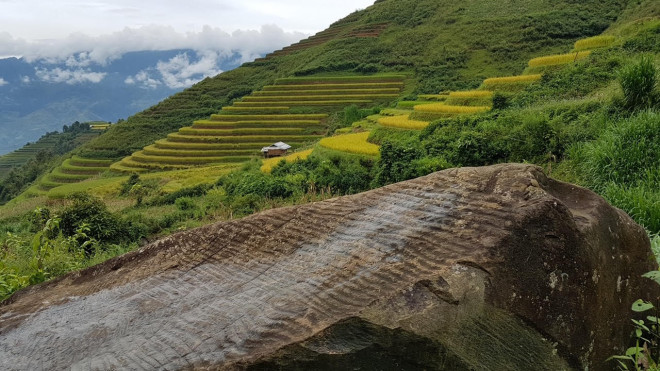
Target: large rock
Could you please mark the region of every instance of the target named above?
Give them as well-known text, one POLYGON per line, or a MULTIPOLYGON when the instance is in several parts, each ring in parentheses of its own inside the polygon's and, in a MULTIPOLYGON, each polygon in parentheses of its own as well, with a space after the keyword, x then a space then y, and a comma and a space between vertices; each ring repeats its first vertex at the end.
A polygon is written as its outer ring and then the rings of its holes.
POLYGON ((307 205, 271 210, 240 220, 215 224, 167 237, 140 250, 79 273, 20 292, 0 308, 0 368, 5 369, 276 369, 377 370, 428 369, 513 370, 610 369, 606 357, 622 351, 630 335, 630 305, 634 300, 649 294, 639 275, 655 268, 647 236, 628 216, 588 190, 549 179, 536 166, 500 165, 491 167, 454 169, 360 194, 307 205))

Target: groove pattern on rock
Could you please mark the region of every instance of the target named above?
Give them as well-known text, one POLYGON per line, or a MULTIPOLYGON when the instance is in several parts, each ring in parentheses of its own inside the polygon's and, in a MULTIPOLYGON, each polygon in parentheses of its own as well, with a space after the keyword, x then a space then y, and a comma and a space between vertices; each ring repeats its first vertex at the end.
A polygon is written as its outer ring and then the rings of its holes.
POLYGON ((525 210, 558 203, 534 181, 543 175, 537 167, 522 165, 506 165, 480 169, 462 169, 446 171, 358 195, 338 198, 314 204, 267 211, 241 220, 220 223, 173 235, 128 255, 90 269, 20 293, 0 308, 0 369, 65 369, 84 370, 131 369, 142 370, 197 368, 212 365, 229 368, 307 338, 341 320, 355 316, 376 301, 396 294, 420 281, 433 280, 460 262, 493 274, 504 258, 494 249, 509 238, 517 215, 525 215, 525 210))

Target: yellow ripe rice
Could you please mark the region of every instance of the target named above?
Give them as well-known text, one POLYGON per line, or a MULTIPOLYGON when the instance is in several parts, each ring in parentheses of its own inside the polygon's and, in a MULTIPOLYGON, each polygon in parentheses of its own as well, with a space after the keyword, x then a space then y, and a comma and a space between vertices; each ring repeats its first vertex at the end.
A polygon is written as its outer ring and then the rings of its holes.
POLYGON ((414 109, 415 111, 436 113, 449 114, 472 114, 484 112, 488 111, 492 108, 489 106, 454 106, 446 105, 442 103, 435 103, 433 104, 428 104, 415 106, 414 109))
POLYGON ((322 139, 319 143, 321 146, 329 149, 351 153, 355 154, 368 155, 374 156, 379 154, 379 146, 368 142, 367 139, 370 133, 368 132, 360 132, 362 133, 348 134, 325 138, 322 139))
POLYGON ((522 75, 502 77, 497 77, 485 79, 483 83, 484 86, 497 86, 514 84, 525 83, 532 83, 540 80, 542 75, 540 74, 534 74, 530 75, 522 75))
POLYGON ((575 50, 578 51, 610 46, 612 44, 613 44, 616 38, 614 36, 604 35, 599 35, 601 36, 596 36, 579 40, 575 42, 574 47, 575 50))
POLYGON ((460 91, 450 92, 449 95, 452 98, 488 98, 492 97, 493 93, 492 91, 484 90, 473 90, 469 91, 460 91))
POLYGON ((585 58, 590 55, 591 51, 583 51, 572 53, 558 55, 554 55, 534 58, 529 61, 528 64, 531 67, 549 66, 553 65, 568 64, 585 58))
POLYGON ((378 119, 378 123, 384 126, 391 127, 406 129, 420 130, 425 128, 430 123, 425 121, 411 120, 408 115, 399 115, 397 116, 388 116, 382 117, 378 119))

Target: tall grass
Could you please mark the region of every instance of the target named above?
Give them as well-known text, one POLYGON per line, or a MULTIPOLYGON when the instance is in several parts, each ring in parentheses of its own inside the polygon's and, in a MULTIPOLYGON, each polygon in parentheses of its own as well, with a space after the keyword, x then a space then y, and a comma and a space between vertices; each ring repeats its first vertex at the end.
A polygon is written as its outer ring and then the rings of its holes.
POLYGON ((641 109, 650 107, 659 100, 657 89, 658 83, 657 71, 652 58, 649 56, 642 56, 638 62, 630 64, 622 68, 619 74, 619 79, 620 85, 623 91, 624 105, 629 109, 641 109))
POLYGON ((656 111, 643 111, 631 117, 614 122, 594 141, 572 149, 571 157, 577 164, 586 185, 600 193, 616 206, 626 211, 653 233, 660 233, 660 161, 660 114, 656 111))

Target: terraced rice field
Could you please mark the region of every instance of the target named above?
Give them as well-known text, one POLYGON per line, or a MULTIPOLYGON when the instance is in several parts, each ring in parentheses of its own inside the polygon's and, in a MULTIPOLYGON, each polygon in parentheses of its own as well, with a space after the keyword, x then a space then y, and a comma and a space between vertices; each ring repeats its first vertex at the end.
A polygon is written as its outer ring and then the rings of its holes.
POLYGON ((486 89, 495 91, 500 90, 510 90, 523 89, 530 84, 540 81, 542 76, 541 74, 532 74, 528 75, 523 75, 488 78, 484 80, 482 86, 486 89))
POLYGON ((318 143, 323 147, 338 151, 361 155, 377 156, 379 153, 379 146, 368 142, 367 140, 371 132, 362 132, 360 133, 347 134, 324 138, 318 143))
POLYGON ((565 54, 558 55, 554 55, 539 57, 531 59, 528 63, 529 67, 539 67, 559 65, 573 63, 585 58, 590 55, 591 51, 588 50, 565 54))
POLYGON ((387 116, 381 117, 377 120, 378 124, 383 126, 404 129, 420 130, 425 128, 430 123, 426 121, 416 120, 410 119, 409 115, 398 115, 396 116, 387 116))
POLYGON ((212 115, 209 119, 195 121, 191 126, 182 128, 111 166, 111 170, 124 173, 157 170, 169 170, 208 165, 238 163, 260 155, 261 148, 282 141, 296 148, 319 139, 327 134, 326 118, 330 114, 352 104, 368 106, 389 101, 397 97, 403 87, 405 75, 377 75, 371 76, 313 77, 279 79, 275 83, 236 102, 230 107, 223 107, 221 113, 212 115), (315 113, 296 114, 289 111, 292 107, 298 108, 302 107, 315 113))
POLYGON ((574 47, 574 51, 579 51, 588 50, 605 47, 611 46, 615 42, 616 38, 613 36, 604 35, 596 36, 579 40, 575 42, 574 47))
POLYGON ((75 155, 66 160, 59 166, 40 180, 38 186, 39 190, 46 191, 70 183, 77 183, 91 178, 109 169, 112 160, 100 159, 89 159, 80 157, 75 155))
POLYGON ((467 106, 451 105, 447 105, 443 103, 434 103, 428 104, 418 105, 414 107, 414 111, 425 112, 452 115, 471 114, 480 113, 489 111, 492 108, 489 106, 467 106))
POLYGON ((35 158, 40 151, 48 150, 58 142, 56 136, 47 136, 35 143, 29 143, 19 149, 4 155, 0 157, 0 178, 2 178, 11 168, 20 166, 35 158))
POLYGON ((281 140, 293 146, 321 138, 325 133, 326 129, 323 122, 327 115, 288 114, 282 115, 246 115, 214 115, 208 120, 195 121, 192 126, 182 128, 176 133, 169 134, 166 139, 160 140, 116 164, 111 165, 112 170, 123 172, 178 169, 188 167, 242 162, 260 154, 260 149, 281 140))

